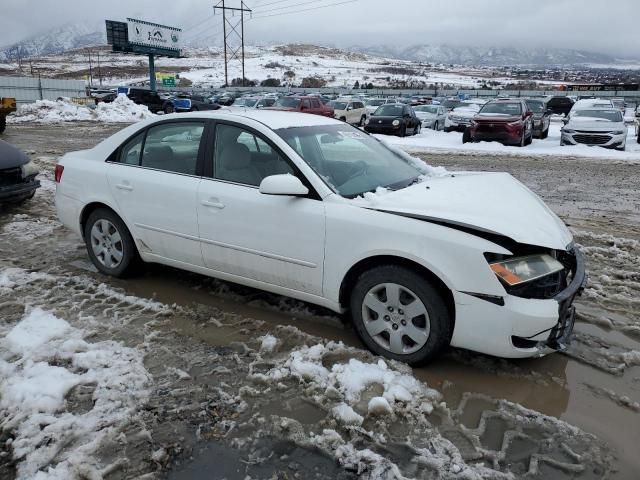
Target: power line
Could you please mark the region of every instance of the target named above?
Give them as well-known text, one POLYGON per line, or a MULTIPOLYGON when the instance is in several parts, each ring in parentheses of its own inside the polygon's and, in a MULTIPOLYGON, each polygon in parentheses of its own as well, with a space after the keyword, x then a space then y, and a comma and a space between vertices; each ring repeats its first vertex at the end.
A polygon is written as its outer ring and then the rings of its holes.
POLYGON ((335 6, 356 2, 360 0, 348 0, 330 4, 298 10, 288 12, 284 12, 272 14, 261 15, 253 17, 252 20, 258 19, 292 14, 305 12, 335 6))
POLYGON ((258 6, 254 6, 253 10, 261 9, 265 7, 277 4, 279 4, 290 1, 295 1, 293 0, 279 0, 272 2, 258 6))
POLYGON ((308 1, 300 3, 289 5, 287 5, 271 9, 265 12, 258 12, 261 13, 268 13, 281 10, 303 6, 311 4, 317 3, 317 0, 310 0, 312 1, 308 1))

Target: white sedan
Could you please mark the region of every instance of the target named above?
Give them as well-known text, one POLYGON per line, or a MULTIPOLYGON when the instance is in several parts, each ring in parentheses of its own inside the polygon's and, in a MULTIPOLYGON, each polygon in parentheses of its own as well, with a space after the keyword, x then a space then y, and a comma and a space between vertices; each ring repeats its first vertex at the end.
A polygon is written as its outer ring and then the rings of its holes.
POLYGON ((159 263, 285 295, 349 314, 366 347, 381 355, 414 364, 430 360, 449 345, 503 357, 532 357, 564 348, 572 332, 574 317, 573 301, 583 288, 585 273, 582 257, 565 225, 531 191, 505 173, 463 173, 435 175, 433 169, 350 125, 325 117, 287 112, 251 110, 167 115, 129 126, 92 149, 66 154, 55 168, 56 204, 60 220, 84 239, 91 260, 104 275, 125 276, 139 261, 159 263))

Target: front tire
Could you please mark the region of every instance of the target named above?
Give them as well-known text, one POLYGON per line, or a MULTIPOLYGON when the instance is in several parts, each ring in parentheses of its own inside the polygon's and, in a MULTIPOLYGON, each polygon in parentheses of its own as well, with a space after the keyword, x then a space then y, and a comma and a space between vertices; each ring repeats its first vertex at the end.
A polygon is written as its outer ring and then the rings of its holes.
POLYGON ((463 133, 462 139, 463 145, 472 141, 470 128, 466 128, 464 132, 463 133))
POLYGON ((423 364, 435 358, 449 343, 452 331, 452 323, 448 309, 442 296, 429 280, 406 268, 393 265, 388 265, 375 268, 365 272, 359 277, 351 295, 350 308, 355 329, 365 345, 376 354, 413 365, 423 364))
POLYGON ((406 129, 407 131, 406 125, 403 125, 400 130, 399 135, 401 137, 405 137, 406 135, 406 129))
POLYGON ((166 105, 164 109, 164 113, 167 114, 175 113, 175 109, 173 105, 169 104, 167 105, 166 105))
POLYGON ((131 273, 138 259, 136 246, 124 222, 111 210, 100 208, 91 213, 85 225, 84 234, 85 241, 90 259, 97 269, 104 274, 116 277, 124 277, 131 273))
POLYGON ((436 131, 440 130, 439 129, 439 125, 437 121, 434 124, 433 129, 436 131))
POLYGON ((365 124, 366 120, 366 116, 362 115, 364 116, 361 116, 360 121, 358 125, 359 127, 363 127, 365 124))
POLYGON ((414 135, 419 135, 421 132, 421 124, 419 124, 415 127, 414 131, 414 135))

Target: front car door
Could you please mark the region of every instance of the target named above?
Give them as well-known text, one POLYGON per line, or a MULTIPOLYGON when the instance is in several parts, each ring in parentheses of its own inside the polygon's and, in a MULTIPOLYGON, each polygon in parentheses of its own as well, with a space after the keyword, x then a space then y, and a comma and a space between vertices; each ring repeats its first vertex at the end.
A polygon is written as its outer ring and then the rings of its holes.
POLYGON ((203 258, 207 268, 246 279, 315 295, 322 295, 325 227, 325 209, 322 201, 311 194, 307 197, 276 196, 260 194, 258 187, 264 177, 276 174, 287 174, 301 175, 292 162, 268 139, 256 131, 232 122, 218 121, 215 128, 215 139, 213 148, 206 160, 206 175, 198 189, 198 216, 203 258))
POLYGON ((179 120, 156 124, 132 137, 119 149, 108 168, 108 179, 113 196, 122 215, 140 251, 154 257, 158 260, 167 259, 200 266, 202 261, 198 235, 197 212, 197 192, 201 177, 203 151, 200 147, 203 142, 205 122, 194 120, 185 121, 179 120))

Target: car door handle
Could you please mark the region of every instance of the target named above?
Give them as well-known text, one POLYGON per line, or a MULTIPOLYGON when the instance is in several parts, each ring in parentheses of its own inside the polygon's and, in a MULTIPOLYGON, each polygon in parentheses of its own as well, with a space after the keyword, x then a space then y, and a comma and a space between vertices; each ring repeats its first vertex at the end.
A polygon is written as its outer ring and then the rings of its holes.
POLYGON ((204 200, 201 202, 203 206, 210 207, 218 209, 222 209, 226 207, 224 204, 218 201, 208 200, 204 200))
POLYGON ((116 188, 126 191, 132 191, 133 189, 133 187, 131 185, 127 184, 116 184, 116 188))

